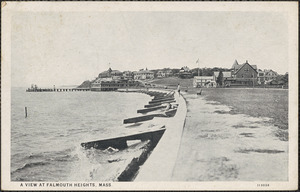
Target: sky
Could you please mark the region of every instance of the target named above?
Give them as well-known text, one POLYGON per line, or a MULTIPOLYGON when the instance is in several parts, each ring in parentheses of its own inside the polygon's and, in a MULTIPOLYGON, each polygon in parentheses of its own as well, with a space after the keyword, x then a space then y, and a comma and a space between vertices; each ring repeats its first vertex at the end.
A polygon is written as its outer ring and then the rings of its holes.
POLYGON ((11 37, 11 75, 13 87, 28 87, 32 84, 36 84, 40 87, 58 85, 78 85, 87 80, 92 80, 101 72, 110 68, 122 71, 129 70, 133 71, 145 68, 151 69, 191 67, 198 68, 196 62, 199 57, 199 68, 205 67, 210 68, 217 67, 230 68, 236 59, 241 64, 247 60, 251 65, 257 65, 259 69, 272 69, 281 74, 288 72, 288 33, 287 16, 281 12, 186 12, 179 12, 17 12, 12 16, 11 37))

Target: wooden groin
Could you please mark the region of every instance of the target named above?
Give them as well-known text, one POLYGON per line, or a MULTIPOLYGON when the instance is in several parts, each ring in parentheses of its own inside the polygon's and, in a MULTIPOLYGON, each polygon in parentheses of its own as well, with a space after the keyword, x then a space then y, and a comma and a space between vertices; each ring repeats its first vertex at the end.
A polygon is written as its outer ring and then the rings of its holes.
POLYGON ((157 106, 160 106, 161 104, 162 103, 158 103, 154 104, 144 105, 145 108, 149 108, 157 106))
POLYGON ((159 105, 161 106, 157 106, 149 108, 137 110, 137 113, 145 113, 157 110, 162 109, 167 107, 165 106, 159 105))
POLYGON ((153 114, 141 116, 130 118, 124 119, 123 123, 126 124, 131 123, 135 123, 145 121, 151 120, 155 117, 168 117, 165 114, 161 113, 156 113, 158 114, 153 114))
POLYGON ((127 148, 127 141, 132 140, 139 140, 143 141, 150 140, 152 143, 152 147, 154 148, 164 133, 166 129, 161 127, 159 129, 152 131, 150 131, 139 133, 112 138, 94 141, 83 143, 81 143, 81 146, 87 149, 93 148, 98 149, 104 150, 110 147, 116 148, 121 150, 127 148))
POLYGON ((162 102, 174 100, 174 98, 168 98, 164 99, 156 100, 149 101, 149 104, 162 103, 162 102))

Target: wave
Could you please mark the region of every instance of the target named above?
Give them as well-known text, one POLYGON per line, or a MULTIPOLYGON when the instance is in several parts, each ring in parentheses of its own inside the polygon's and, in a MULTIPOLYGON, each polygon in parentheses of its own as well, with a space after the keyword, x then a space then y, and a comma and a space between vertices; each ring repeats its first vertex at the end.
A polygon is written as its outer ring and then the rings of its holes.
POLYGON ((49 162, 34 162, 30 163, 26 163, 23 167, 19 168, 12 172, 14 173, 22 171, 26 169, 35 167, 40 166, 48 165, 51 163, 49 162))

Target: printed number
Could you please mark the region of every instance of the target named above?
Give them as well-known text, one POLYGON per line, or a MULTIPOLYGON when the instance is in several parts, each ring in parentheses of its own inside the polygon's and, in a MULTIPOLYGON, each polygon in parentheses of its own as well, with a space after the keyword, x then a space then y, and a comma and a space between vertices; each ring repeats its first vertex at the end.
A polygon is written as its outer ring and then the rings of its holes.
POLYGON ((257 184, 257 187, 269 187, 269 184, 257 184))

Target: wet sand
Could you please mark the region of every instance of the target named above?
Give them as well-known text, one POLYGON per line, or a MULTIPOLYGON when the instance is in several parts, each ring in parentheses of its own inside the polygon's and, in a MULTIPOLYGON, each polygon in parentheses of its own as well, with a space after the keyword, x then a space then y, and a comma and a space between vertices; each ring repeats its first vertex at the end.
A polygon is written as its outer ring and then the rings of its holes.
POLYGON ((205 100, 203 96, 194 94, 188 94, 184 93, 187 103, 187 113, 179 150, 175 166, 173 170, 172 180, 175 181, 288 181, 288 142, 279 139, 276 135, 279 128, 270 123, 270 119, 265 117, 254 117, 243 114, 231 114, 232 108, 228 106, 215 102, 205 100))

